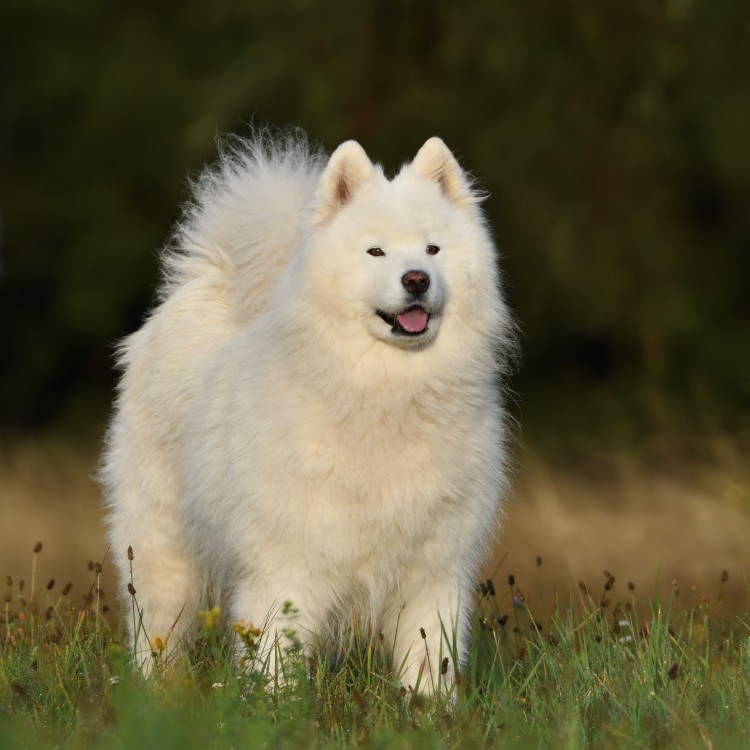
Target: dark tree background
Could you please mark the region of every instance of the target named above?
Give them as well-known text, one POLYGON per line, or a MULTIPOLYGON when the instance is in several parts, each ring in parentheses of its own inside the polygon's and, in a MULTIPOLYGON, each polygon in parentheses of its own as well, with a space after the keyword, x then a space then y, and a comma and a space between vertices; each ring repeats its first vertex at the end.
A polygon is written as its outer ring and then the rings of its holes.
POLYGON ((698 399, 738 420, 750 404, 750 4, 743 0, 635 0, 594 3, 575 0, 504 0, 464 4, 442 0, 290 1, 236 0, 105 3, 88 0, 3 0, 0 15, 0 430, 34 429, 67 420, 100 425, 111 393, 111 343, 136 327, 153 300, 157 254, 187 193, 187 179, 214 157, 216 135, 247 131, 249 122, 301 126, 330 149, 352 136, 392 172, 431 135, 440 134, 491 195, 486 204, 502 250, 509 295, 522 328, 523 364, 513 383, 522 403, 574 414, 586 409, 593 393, 603 392, 624 411, 649 412, 647 393, 665 393, 686 411, 698 399))

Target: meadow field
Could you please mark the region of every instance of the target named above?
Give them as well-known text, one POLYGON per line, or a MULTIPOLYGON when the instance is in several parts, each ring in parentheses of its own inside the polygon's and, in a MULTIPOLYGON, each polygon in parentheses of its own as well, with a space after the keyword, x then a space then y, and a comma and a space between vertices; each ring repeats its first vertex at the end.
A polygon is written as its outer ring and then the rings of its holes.
MULTIPOLYGON (((541 452, 522 440, 517 444, 512 494, 507 503, 496 548, 482 577, 515 575, 531 605, 547 614, 557 598, 565 602, 580 580, 595 582, 605 569, 633 584, 646 605, 658 585, 671 590, 674 580, 683 591, 696 590, 711 597, 723 569, 732 574, 732 585, 723 588, 727 603, 741 605, 747 592, 742 578, 750 569, 750 435, 714 433, 680 446, 674 437, 653 440, 650 446, 640 452, 587 444, 585 451, 562 454, 547 447, 541 452)), ((52 437, 41 440, 0 441, 0 574, 28 579, 31 550, 37 541, 43 541, 44 553, 39 560, 39 580, 54 578, 60 583, 72 582, 78 592, 89 584, 91 562, 103 563, 102 587, 114 608, 116 594, 107 558, 126 551, 107 549, 99 489, 94 479, 100 446, 95 438, 81 442, 52 437)))
POLYGON ((750 4, 745 0, 636 0, 626 3, 475 3, 472 7, 435 0, 381 0, 369 3, 90 3, 0 2, 0 69, 0 253, 0 714, 0 750, 35 748, 367 748, 750 749, 750 309, 747 280, 750 276, 750 4), (204 614, 201 638, 185 659, 142 679, 121 644, 122 616, 138 606, 111 574, 124 549, 108 549, 98 487, 93 479, 115 380, 112 344, 139 327, 153 304, 159 254, 198 174, 217 157, 217 138, 265 125, 302 128, 329 151, 353 137, 391 173, 430 136, 440 135, 488 197, 483 206, 498 243, 505 292, 519 326, 520 360, 508 396, 515 420, 513 487, 491 557, 476 584, 476 624, 470 661, 454 694, 434 702, 399 689, 397 672, 377 640, 336 663, 288 654, 294 679, 274 690, 261 668, 235 672, 218 613, 204 614))
POLYGON ((117 595, 108 560, 123 551, 107 550, 94 474, 97 446, 54 440, 4 443, 0 468, 0 565, 5 600, 0 631, 0 747, 265 747, 624 748, 639 747, 714 748, 750 746, 750 529, 748 447, 742 435, 715 436, 681 460, 658 442, 643 452, 589 448, 580 460, 546 458, 526 444, 518 448, 515 484, 495 553, 477 587, 477 615, 471 662, 452 696, 433 702, 399 689, 397 671, 381 647, 362 647, 343 662, 311 664, 290 653, 288 667, 296 676, 287 686, 270 691, 261 668, 237 675, 215 614, 205 614, 201 641, 188 658, 144 681, 121 646, 117 595))

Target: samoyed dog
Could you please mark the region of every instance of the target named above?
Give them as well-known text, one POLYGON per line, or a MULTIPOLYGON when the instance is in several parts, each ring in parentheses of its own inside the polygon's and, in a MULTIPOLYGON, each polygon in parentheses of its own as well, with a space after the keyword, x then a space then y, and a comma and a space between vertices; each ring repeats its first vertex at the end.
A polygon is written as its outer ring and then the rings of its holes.
POLYGON ((345 142, 328 158, 299 135, 260 133, 224 144, 219 162, 199 179, 165 258, 160 301, 141 328, 122 342, 119 353, 122 376, 102 466, 113 554, 123 588, 131 583, 139 613, 129 624, 129 640, 148 671, 154 642, 169 652, 189 637, 198 612, 219 605, 225 622, 253 622, 267 636, 260 655, 274 674, 290 638, 310 650, 328 644, 345 651, 353 630, 384 642, 402 685, 433 692, 438 682, 448 686, 467 655, 473 587, 494 532, 506 482, 506 428, 500 388, 512 325, 501 294, 496 249, 479 205, 481 197, 442 140, 432 137, 394 178, 389 180, 356 141, 345 142))

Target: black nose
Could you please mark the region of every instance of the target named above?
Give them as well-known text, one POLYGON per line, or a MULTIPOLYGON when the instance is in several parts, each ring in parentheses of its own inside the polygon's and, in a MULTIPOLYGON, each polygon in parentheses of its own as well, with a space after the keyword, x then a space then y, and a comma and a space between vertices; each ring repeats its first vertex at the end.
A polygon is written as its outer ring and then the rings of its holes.
POLYGON ((422 271, 416 270, 410 270, 403 275, 401 281, 406 290, 412 294, 416 295, 420 295, 427 291, 430 285, 430 278, 428 274, 422 271))

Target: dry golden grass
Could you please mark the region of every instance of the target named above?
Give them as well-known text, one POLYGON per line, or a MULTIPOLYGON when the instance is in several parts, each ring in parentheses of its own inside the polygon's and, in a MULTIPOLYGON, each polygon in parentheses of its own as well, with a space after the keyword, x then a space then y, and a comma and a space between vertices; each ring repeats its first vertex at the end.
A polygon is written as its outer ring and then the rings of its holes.
MULTIPOLYGON (((36 584, 41 587, 54 578, 57 589, 69 582, 74 583, 70 598, 83 597, 88 591, 92 574, 88 569, 89 561, 102 561, 107 553, 102 512, 98 486, 92 477, 96 468, 96 449, 75 448, 54 438, 34 441, 20 440, 0 442, 0 572, 16 581, 25 580, 30 587, 31 563, 34 545, 40 541, 44 544, 36 569, 36 584)), ((105 561, 104 589, 112 594, 113 584, 105 561)))
POLYGON ((520 454, 514 493, 508 506, 497 561, 507 554, 502 569, 513 574, 533 608, 542 597, 546 606, 554 602, 556 591, 565 602, 579 580, 600 591, 605 569, 617 577, 623 591, 630 581, 646 606, 658 585, 662 593, 677 588, 683 598, 707 596, 714 604, 721 596, 727 609, 747 607, 750 576, 750 440, 745 436, 706 438, 689 461, 676 457, 668 444, 654 445, 646 456, 591 450, 585 459, 552 466, 528 448, 520 454), (722 572, 728 570, 730 581, 721 585, 722 572), (537 555, 543 558, 543 570, 537 570, 537 555))
MULTIPOLYGON (((491 575, 502 561, 496 580, 502 583, 511 572, 532 607, 549 610, 557 595, 565 603, 580 579, 596 590, 603 584, 602 570, 610 570, 624 590, 629 580, 645 603, 652 597, 657 577, 663 591, 671 591, 675 580, 682 597, 705 596, 715 603, 721 592, 727 608, 746 606, 750 563, 750 442, 741 438, 712 438, 690 462, 677 462, 667 449, 651 451, 649 457, 591 451, 584 461, 550 463, 526 447, 519 454, 514 493, 508 504, 500 543, 486 574, 491 575), (729 583, 718 583, 723 570, 729 571, 729 583), (543 559, 542 568, 537 568, 537 555, 543 559)), ((0 574, 29 579, 33 546, 38 540, 44 543, 36 574, 37 587, 54 577, 59 587, 71 580, 82 597, 88 589, 91 574, 87 569, 87 561, 104 561, 103 587, 111 600, 115 592, 106 556, 125 551, 107 551, 98 487, 92 478, 97 460, 96 447, 84 449, 49 439, 0 443, 0 574)))

